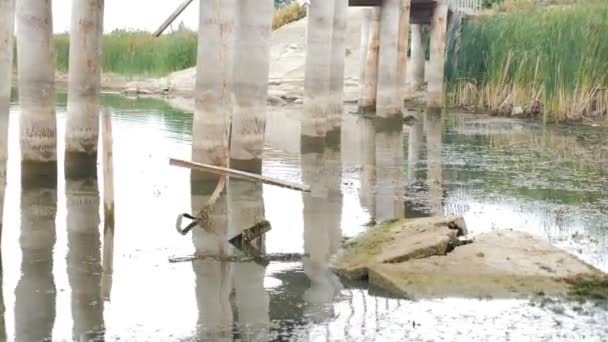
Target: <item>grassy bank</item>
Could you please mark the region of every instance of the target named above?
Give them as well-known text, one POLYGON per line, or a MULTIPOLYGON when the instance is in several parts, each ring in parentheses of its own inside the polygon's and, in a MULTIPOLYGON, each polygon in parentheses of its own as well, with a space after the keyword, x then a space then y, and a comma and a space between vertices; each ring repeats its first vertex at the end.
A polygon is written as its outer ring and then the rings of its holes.
MULTIPOLYGON (((139 75, 156 76, 165 75, 172 72, 192 67, 196 64, 197 44, 197 33, 183 28, 175 32, 163 35, 155 39, 149 32, 133 31, 117 31, 104 35, 103 42, 103 72, 125 75, 139 75)), ((289 23, 305 17, 305 10, 295 3, 278 8, 275 12, 273 20, 273 28, 275 29, 289 23)), ((69 34, 55 35, 55 41, 57 61, 57 69, 64 72, 68 71, 69 57, 69 34)))
POLYGON ((450 48, 448 72, 449 92, 449 103, 454 106, 487 108, 502 114, 521 113, 529 115, 544 114, 546 119, 559 121, 587 117, 606 117, 608 113, 608 32, 608 2, 604 0, 590 0, 567 6, 541 7, 528 7, 524 10, 513 10, 509 12, 466 22, 462 30, 462 45, 459 52, 450 48))

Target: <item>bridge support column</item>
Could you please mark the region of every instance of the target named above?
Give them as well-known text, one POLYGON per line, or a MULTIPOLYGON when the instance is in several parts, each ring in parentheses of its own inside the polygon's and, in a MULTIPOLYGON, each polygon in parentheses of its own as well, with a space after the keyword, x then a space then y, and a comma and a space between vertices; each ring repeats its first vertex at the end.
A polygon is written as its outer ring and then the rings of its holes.
POLYGON ((328 117, 328 137, 332 139, 340 139, 340 129, 344 105, 344 84, 345 62, 348 0, 334 0, 334 13, 332 37, 330 68, 330 101, 328 117))
MULTIPOLYGON (((200 3, 197 69, 195 88, 195 112, 193 122, 193 153, 192 157, 194 161, 226 167, 229 161, 228 141, 229 123, 232 110, 232 77, 234 54, 234 31, 237 0, 207 0, 200 3)), ((217 179, 217 177, 197 172, 195 177, 217 179)))
POLYGON ((335 0, 312 0, 309 9, 307 36, 307 48, 305 65, 304 106, 304 116, 302 126, 302 139, 316 140, 325 138, 327 129, 327 119, 330 102, 330 80, 333 21, 335 5, 335 0))
POLYGON ((400 0, 400 14, 399 31, 398 54, 399 55, 398 62, 399 91, 399 97, 401 104, 407 92, 407 70, 408 58, 409 42, 410 20, 410 16, 411 0, 400 0))
POLYGON ((99 108, 101 84, 101 62, 104 0, 74 0, 72 6, 72 15, 70 39, 67 112, 66 125, 66 154, 65 165, 66 173, 77 172, 82 169, 94 168, 97 160, 97 150, 99 130, 99 108))
POLYGON ((366 40, 366 44, 361 46, 362 53, 365 57, 361 64, 361 91, 358 103, 360 113, 375 112, 377 92, 378 72, 378 62, 380 38, 380 8, 375 8, 366 10, 366 16, 364 20, 367 22, 368 30, 366 40))
POLYGON ((422 25, 418 24, 411 24, 411 56, 408 67, 408 82, 410 86, 410 92, 414 93, 424 84, 425 66, 426 57, 425 56, 424 46, 422 38, 422 25))
POLYGON ((55 74, 52 15, 51 0, 19 0, 16 9, 17 15, 18 81, 21 110, 20 123, 20 138, 22 162, 56 162, 57 158, 56 145, 57 145, 56 130, 54 73, 55 74))
POLYGON ((234 94, 235 104, 232 122, 231 149, 231 167, 254 173, 260 173, 262 165, 261 155, 263 151, 266 121, 266 102, 268 91, 268 85, 270 54, 270 45, 272 29, 272 18, 274 10, 274 0, 239 0, 236 12, 235 56, 234 61, 234 94))
POLYGON ((390 118, 399 116, 401 112, 402 104, 400 93, 401 89, 401 79, 399 75, 399 36, 401 0, 384 0, 381 7, 380 32, 380 42, 377 97, 376 108, 376 114, 383 118, 390 118))
POLYGON ((444 107, 444 79, 446 52, 447 34, 448 4, 446 0, 437 0, 433 14, 431 24, 430 59, 428 72, 428 91, 427 106, 431 109, 440 109, 444 107))
MULTIPOLYGON (((13 51, 14 20, 15 16, 15 4, 14 0, 0 0, 0 165, 8 159, 8 135, 9 107, 11 90, 13 51)), ((0 188, 4 185, 4 169, 0 169, 0 188)), ((0 217, 2 214, 2 209, 0 206, 0 217)))

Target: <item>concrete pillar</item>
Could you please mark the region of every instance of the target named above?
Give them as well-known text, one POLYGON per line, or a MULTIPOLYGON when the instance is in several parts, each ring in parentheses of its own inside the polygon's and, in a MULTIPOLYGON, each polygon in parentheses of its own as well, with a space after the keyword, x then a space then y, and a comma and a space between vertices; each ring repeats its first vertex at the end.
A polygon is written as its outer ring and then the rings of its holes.
POLYGON ((364 75, 359 103, 359 111, 363 113, 368 113, 375 112, 376 107, 378 74, 378 64, 380 33, 380 7, 375 7, 372 9, 368 9, 369 23, 369 34, 366 53, 366 60, 363 67, 364 71, 364 75))
POLYGON ((399 74, 399 36, 401 0, 384 0, 381 7, 380 32, 380 43, 378 75, 378 86, 376 108, 376 114, 382 118, 388 119, 396 117, 401 115, 402 102, 400 94, 401 88, 401 82, 399 74))
MULTIPOLYGON (((233 90, 232 83, 232 77, 234 53, 234 32, 237 0, 209 0, 200 2, 199 30, 197 64, 197 70, 194 95, 195 101, 195 111, 193 121, 193 153, 192 157, 194 161, 222 166, 226 166, 229 162, 228 139, 229 126, 233 108, 232 103, 233 90)), ((202 173, 196 173, 204 178, 217 179, 202 173)))
POLYGON ((67 112, 66 121, 66 166, 66 174, 74 171, 70 169, 88 168, 96 164, 99 127, 99 107, 101 84, 101 70, 104 0, 73 0, 70 39, 67 112))
POLYGON ((22 255, 21 262, 21 275, 15 290, 14 312, 15 316, 14 336, 16 341, 37 341, 50 340, 55 322, 56 310, 56 297, 57 291, 54 280, 53 271, 53 253, 56 240, 57 182, 55 177, 37 179, 37 183, 23 183, 21 189, 21 229, 19 242, 22 255))
POLYGON ((230 153, 231 161, 231 167, 256 173, 261 173, 261 156, 263 152, 266 121, 266 102, 268 91, 268 85, 270 54, 270 46, 274 5, 273 0, 238 0, 235 41, 236 45, 234 63, 234 94, 235 104, 232 122, 231 149, 230 153))
POLYGON ((99 227, 100 219, 99 210, 100 200, 95 164, 87 176, 74 178, 66 176, 67 237, 68 241, 68 250, 66 258, 68 281, 71 288, 72 338, 79 341, 88 341, 97 339, 103 336, 104 324, 103 312, 104 308, 101 291, 102 268, 101 263, 101 244, 99 227))
MULTIPOLYGON (((254 262, 234 264, 234 276, 235 302, 238 313, 240 336, 243 341, 267 341, 269 337, 270 321, 269 311, 270 299, 264 288, 264 282, 266 267, 254 262)), ((229 222, 229 237, 235 236, 241 233, 246 229, 264 220, 265 216, 262 184, 239 180, 230 179, 228 186, 229 222)), ((261 251, 265 251, 264 236, 252 242, 253 247, 261 251)))
POLYGON ((329 134, 338 139, 340 138, 340 128, 344 107, 344 84, 345 68, 346 46, 348 0, 334 0, 334 14, 331 49, 330 74, 330 101, 328 117, 328 130, 329 134))
POLYGON ((411 24, 411 55, 410 62, 408 65, 408 82, 410 86, 410 92, 413 93, 419 89, 424 84, 425 76, 425 67, 426 59, 422 34, 422 24, 411 24))
POLYGON ((399 96, 401 103, 407 92, 406 84, 407 80, 407 70, 409 46, 410 16, 410 0, 400 0, 400 12, 399 31, 398 54, 399 55, 398 62, 398 72, 400 87, 399 96))
POLYGON ((53 32, 51 0, 19 0, 16 7, 17 19, 18 81, 21 111, 20 120, 20 139, 22 162, 51 162, 57 160, 57 151, 54 74, 55 72, 54 49, 52 36, 53 32))
MULTIPOLYGON (((230 302, 230 295, 232 287, 232 264, 226 262, 209 259, 192 261, 192 265, 195 276, 195 291, 198 310, 197 333, 197 340, 225 342, 233 341, 232 329, 233 325, 233 314, 230 302)), ((209 254, 221 256, 227 256, 229 251, 228 236, 227 207, 226 195, 221 195, 210 213, 208 230, 198 226, 191 230, 195 254, 209 254)), ((197 176, 193 174, 191 185, 191 200, 193 213, 197 213, 204 206, 217 184, 213 181, 199 181, 197 176)))
POLYGON ((432 18, 431 26, 430 59, 427 72, 428 84, 428 88, 427 107, 432 108, 443 108, 445 103, 444 94, 444 77, 446 54, 448 14, 448 7, 447 0, 438 0, 435 7, 432 18))
MULTIPOLYGON (((15 4, 14 0, 0 0, 0 164, 7 160, 8 156, 8 132, 9 108, 11 89, 13 57, 13 42, 14 30, 15 4)), ((0 173, 0 183, 3 182, 4 177, 0 173)), ((0 216, 2 212, 0 207, 0 216)))
POLYGON ((307 139, 318 139, 326 137, 327 123, 330 101, 330 67, 332 44, 332 37, 335 0, 311 0, 308 19, 305 68, 304 95, 304 114, 302 126, 302 138, 307 139))
POLYGON ((360 89, 358 102, 360 107, 363 97, 365 88, 364 83, 365 79, 367 54, 369 42, 369 36, 371 17, 371 9, 364 9, 362 12, 362 18, 360 30, 361 38, 360 36, 359 61, 359 85, 360 89))

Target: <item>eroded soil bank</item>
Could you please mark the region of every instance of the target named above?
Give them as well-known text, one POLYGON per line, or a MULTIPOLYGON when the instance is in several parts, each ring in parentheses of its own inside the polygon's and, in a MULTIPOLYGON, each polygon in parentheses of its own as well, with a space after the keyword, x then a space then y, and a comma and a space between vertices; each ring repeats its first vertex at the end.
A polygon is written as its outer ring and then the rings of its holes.
POLYGON ((484 233, 469 239, 462 238, 467 232, 463 217, 433 217, 398 221, 378 226, 363 234, 347 245, 334 260, 332 268, 337 274, 349 280, 368 279, 370 288, 386 291, 396 296, 406 298, 435 298, 454 297, 477 298, 526 298, 539 295, 567 297, 573 295, 583 282, 600 286, 608 280, 608 275, 568 253, 527 233, 505 230, 484 233))

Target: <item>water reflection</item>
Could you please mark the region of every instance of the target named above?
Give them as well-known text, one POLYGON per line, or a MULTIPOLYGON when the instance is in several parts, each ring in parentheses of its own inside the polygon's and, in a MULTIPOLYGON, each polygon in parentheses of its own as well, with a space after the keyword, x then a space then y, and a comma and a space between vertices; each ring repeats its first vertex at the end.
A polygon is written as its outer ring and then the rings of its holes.
POLYGON ((443 215, 443 183, 442 140, 443 129, 442 124, 442 118, 440 113, 425 112, 424 116, 424 128, 427 136, 426 140, 427 152, 427 183, 429 187, 429 198, 431 215, 443 215))
POLYGON ((55 222, 57 210, 57 181, 55 177, 45 178, 39 178, 37 182, 31 182, 23 183, 21 189, 21 231, 19 242, 22 254, 21 275, 15 290, 15 340, 20 341, 40 341, 51 337, 56 315, 56 290, 53 272, 53 251, 56 239, 56 229, 55 222))
POLYGON ((341 177, 341 162, 339 145, 330 143, 305 146, 301 156, 301 164, 304 183, 311 185, 312 189, 311 193, 303 193, 304 245, 304 251, 306 255, 303 260, 304 271, 310 281, 310 287, 303 293, 303 298, 308 305, 305 314, 311 319, 318 322, 329 319, 334 315, 331 303, 342 288, 340 281, 328 268, 329 259, 337 250, 342 242, 341 219, 342 208, 341 177))
POLYGON ((102 333, 104 329, 103 304, 101 289, 101 253, 99 205, 100 201, 96 168, 85 170, 81 170, 78 176, 67 175, 66 180, 67 222, 68 249, 67 256, 67 271, 68 279, 71 290, 71 302, 73 326, 72 339, 83 341, 103 338, 102 333))
POLYGON ((6 341, 5 309, 3 289, 4 280, 3 261, 2 239, 3 235, 3 217, 4 203, 6 183, 6 160, 0 156, 0 341, 6 341))
MULTIPOLYGON (((198 341, 232 341, 233 314, 230 302, 230 296, 232 285, 232 279, 233 265, 225 261, 209 259, 193 261, 192 265, 195 275, 195 289, 198 312, 198 318, 196 330, 198 341)), ((224 191, 215 204, 209 216, 209 222, 206 228, 197 227, 192 230, 192 239, 197 255, 229 256, 228 233, 227 200, 224 191)), ((192 212, 197 213, 206 203, 217 183, 206 180, 201 180, 198 174, 193 172, 191 187, 192 212)))

